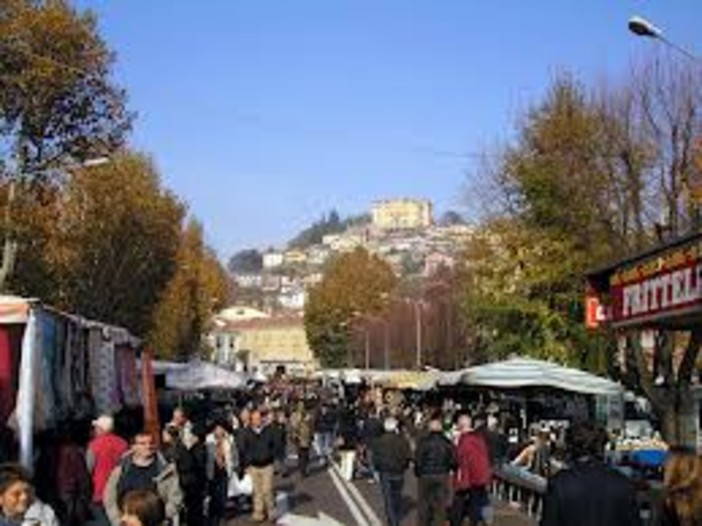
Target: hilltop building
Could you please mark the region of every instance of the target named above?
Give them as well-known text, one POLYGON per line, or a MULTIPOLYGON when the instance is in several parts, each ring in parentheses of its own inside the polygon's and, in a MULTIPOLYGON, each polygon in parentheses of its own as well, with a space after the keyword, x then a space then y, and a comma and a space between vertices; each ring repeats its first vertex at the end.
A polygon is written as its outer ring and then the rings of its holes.
POLYGON ((391 230, 424 229, 428 228, 433 224, 432 209, 432 204, 429 200, 409 199, 389 199, 375 202, 372 206, 371 213, 373 227, 382 230, 391 230))

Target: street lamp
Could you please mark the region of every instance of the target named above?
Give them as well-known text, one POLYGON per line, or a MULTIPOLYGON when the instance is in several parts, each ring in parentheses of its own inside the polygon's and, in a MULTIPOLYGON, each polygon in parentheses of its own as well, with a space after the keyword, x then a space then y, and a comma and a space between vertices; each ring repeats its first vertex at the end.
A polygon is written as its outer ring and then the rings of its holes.
POLYGON ((416 366, 417 370, 421 370, 423 359, 423 334, 422 313, 425 303, 422 299, 417 300, 410 298, 405 298, 405 301, 411 305, 414 309, 415 323, 416 347, 416 366))
MULTIPOLYGON (((389 322, 382 317, 369 315, 357 311, 352 314, 354 318, 362 320, 366 322, 378 322, 382 324, 384 329, 384 367, 387 371, 389 368, 389 322)), ((371 343, 370 338, 370 331, 368 327, 364 325, 363 329, 364 335, 364 366, 366 370, 370 370, 370 347, 371 343)))
POLYGON ((630 31, 638 36, 643 36, 653 38, 658 38, 662 36, 662 31, 650 22, 644 18, 639 16, 634 16, 629 19, 628 26, 630 31))
POLYGON ((671 48, 682 54, 688 58, 696 61, 701 59, 698 56, 678 45, 666 38, 662 30, 646 19, 639 16, 632 16, 628 22, 628 27, 631 32, 638 36, 656 39, 662 42, 671 48))

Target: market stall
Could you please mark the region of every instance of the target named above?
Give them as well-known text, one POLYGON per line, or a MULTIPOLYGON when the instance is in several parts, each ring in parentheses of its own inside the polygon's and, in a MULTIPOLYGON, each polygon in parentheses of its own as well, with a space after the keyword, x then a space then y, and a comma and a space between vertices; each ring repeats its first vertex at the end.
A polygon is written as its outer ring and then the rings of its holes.
POLYGON ((141 377, 136 358, 140 342, 126 330, 57 310, 36 300, 10 296, 0 296, 0 420, 15 430, 19 439, 21 463, 30 468, 32 463, 34 434, 57 426, 60 422, 89 418, 98 413, 115 413, 123 408, 136 407, 142 405, 140 382, 141 377))
POLYGON ((439 376, 438 383, 442 385, 454 385, 459 384, 477 387, 509 389, 532 387, 548 387, 571 392, 594 395, 613 396, 623 395, 623 389, 621 385, 612 381, 581 370, 565 367, 552 362, 520 357, 497 362, 472 367, 459 371, 444 373, 439 376))
POLYGON ((209 389, 216 389, 239 390, 245 389, 249 380, 246 374, 232 371, 218 366, 209 362, 196 362, 185 364, 176 364, 182 367, 172 367, 166 371, 166 387, 170 389, 185 391, 197 391, 209 389))

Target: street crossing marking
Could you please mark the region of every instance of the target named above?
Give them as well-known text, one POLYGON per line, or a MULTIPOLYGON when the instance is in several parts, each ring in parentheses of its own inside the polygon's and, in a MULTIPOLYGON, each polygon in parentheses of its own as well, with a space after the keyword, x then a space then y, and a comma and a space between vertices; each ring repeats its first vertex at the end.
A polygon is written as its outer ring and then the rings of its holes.
POLYGON ((277 524, 283 526, 344 526, 343 524, 332 517, 320 511, 317 517, 308 517, 289 513, 285 515, 278 520, 277 524))
POLYGON ((335 486, 354 518, 358 526, 371 526, 366 519, 356 503, 349 493, 348 489, 332 463, 332 465, 328 471, 335 486))
POLYGON ((383 523, 354 484, 343 479, 339 467, 334 463, 332 463, 331 468, 333 472, 339 479, 355 501, 362 509, 367 519, 370 526, 383 526, 383 523))

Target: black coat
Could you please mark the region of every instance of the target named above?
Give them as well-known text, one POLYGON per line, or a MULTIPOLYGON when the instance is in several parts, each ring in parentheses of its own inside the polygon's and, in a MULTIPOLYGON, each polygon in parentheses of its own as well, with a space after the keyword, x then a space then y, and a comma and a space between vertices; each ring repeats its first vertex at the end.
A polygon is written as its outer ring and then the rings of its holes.
POLYGON ((178 471, 179 479, 183 492, 189 495, 202 495, 206 489, 207 481, 206 467, 207 461, 207 448, 202 442, 198 442, 189 449, 183 448, 181 453, 176 460, 176 466, 178 471))
POLYGON ((268 466, 273 464, 276 458, 276 438, 271 426, 266 426, 258 432, 250 428, 246 429, 243 434, 242 442, 243 466, 263 467, 268 466))
POLYGON ((419 477, 429 475, 445 475, 456 469, 457 463, 457 459, 455 447, 447 437, 441 432, 434 431, 423 436, 418 442, 415 454, 415 474, 419 477))
POLYGON ((336 431, 338 420, 336 411, 333 408, 325 407, 319 411, 315 420, 315 428, 318 433, 332 433, 336 431))
POLYGON ((559 472, 549 480, 540 526, 641 526, 634 485, 625 476, 615 471, 596 460, 574 462, 572 467, 559 472))
POLYGON ((359 428, 356 416, 354 412, 350 410, 346 410, 341 416, 339 423, 339 434, 343 442, 340 449, 349 451, 353 451, 357 448, 359 440, 359 428))
POLYGON ((374 467, 378 472, 396 475, 401 475, 408 467, 411 460, 411 449, 409 443, 405 437, 398 433, 390 433, 386 432, 374 441, 372 448, 372 458, 374 467))

